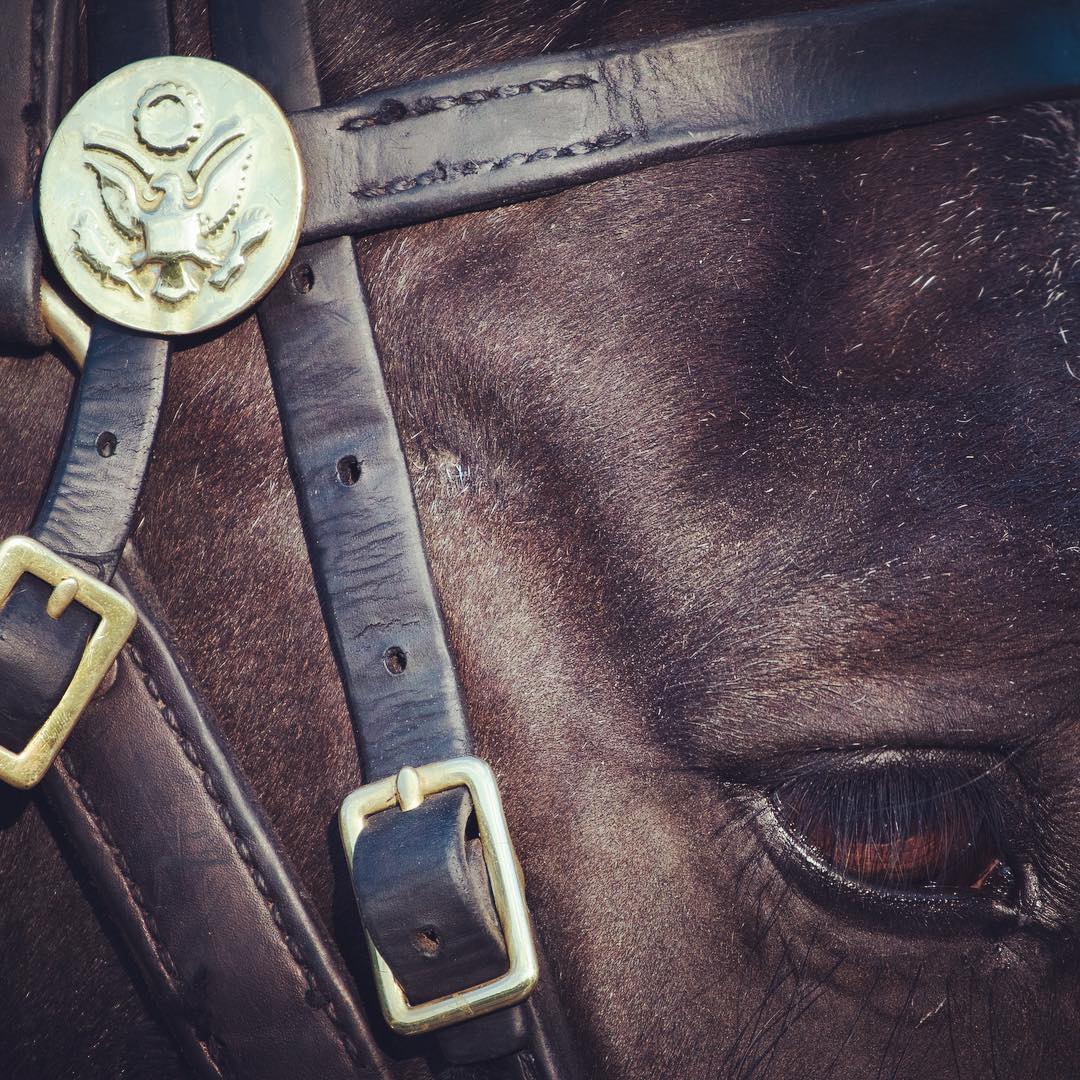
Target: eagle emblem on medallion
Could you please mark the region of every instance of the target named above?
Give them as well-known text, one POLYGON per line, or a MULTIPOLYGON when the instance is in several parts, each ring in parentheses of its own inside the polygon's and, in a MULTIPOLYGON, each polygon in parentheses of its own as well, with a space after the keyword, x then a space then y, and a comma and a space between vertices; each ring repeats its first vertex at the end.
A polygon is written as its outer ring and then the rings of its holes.
POLYGON ((260 206, 244 206, 255 136, 245 131, 238 116, 230 116, 205 131, 205 114, 199 95, 181 82, 154 83, 141 94, 131 115, 133 137, 99 128, 90 129, 83 141, 84 165, 95 174, 101 207, 82 211, 72 226, 75 253, 101 280, 129 290, 140 301, 149 295, 169 305, 177 305, 200 292, 205 284, 223 292, 243 272, 248 255, 270 232, 272 216, 260 206))

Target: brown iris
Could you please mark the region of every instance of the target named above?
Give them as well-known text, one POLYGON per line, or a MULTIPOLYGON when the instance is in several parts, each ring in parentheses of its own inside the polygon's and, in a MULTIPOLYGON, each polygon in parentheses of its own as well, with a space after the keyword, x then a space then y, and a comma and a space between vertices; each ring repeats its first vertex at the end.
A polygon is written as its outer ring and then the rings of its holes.
POLYGON ((799 777, 776 792, 775 801, 783 822, 841 875, 881 887, 908 890, 980 891, 991 885, 1000 887, 1009 875, 1002 854, 1000 821, 984 784, 951 770, 922 769, 896 762, 885 767, 799 777))

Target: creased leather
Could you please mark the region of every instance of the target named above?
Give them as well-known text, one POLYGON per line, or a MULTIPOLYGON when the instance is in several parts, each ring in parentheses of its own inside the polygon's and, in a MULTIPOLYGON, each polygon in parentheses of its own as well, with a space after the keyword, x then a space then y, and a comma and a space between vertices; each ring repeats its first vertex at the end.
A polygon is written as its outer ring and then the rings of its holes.
POLYGON ((369 780, 392 774, 401 767, 470 753, 471 741, 420 534, 409 478, 382 373, 350 239, 341 238, 302 249, 286 274, 258 310, 315 576, 369 780), (392 647, 402 649, 407 667, 399 676, 389 672, 383 658, 392 647), (354 457, 360 476, 351 486, 339 480, 338 462, 354 457), (298 291, 296 281, 312 282, 309 292, 298 291))
MULTIPOLYGON (((258 310, 317 588, 357 734, 366 778, 375 779, 414 765, 472 753, 472 744, 415 513, 410 482, 385 387, 351 242, 343 237, 301 249, 293 267, 258 310), (356 458, 360 475, 352 485, 338 479, 338 461, 349 456, 356 458), (383 660, 394 647, 405 653, 406 670, 393 675, 383 660)), ((433 964, 413 945, 416 930, 433 927, 443 943, 436 974, 459 989, 474 984, 507 967, 487 881, 461 872, 468 799, 461 791, 434 800, 432 812, 391 813, 374 820, 356 847, 354 882, 365 926, 382 952, 394 958, 394 973, 412 1001, 433 997, 433 964), (453 809, 436 814, 440 800, 453 809)), ((451 1060, 508 1052, 522 1045, 525 1034, 520 1013, 508 1009, 503 1016, 472 1021, 441 1033, 440 1045, 451 1060)))
POLYGON ((304 230, 305 241, 397 226, 524 199, 661 161, 707 152, 870 131, 992 109, 1019 101, 1075 96, 1080 86, 1080 13, 1070 0, 895 0, 890 2, 763 19, 650 41, 537 57, 373 92, 341 105, 300 112, 290 116, 306 162, 310 188, 304 230))
MULTIPOLYGON (((30 534, 54 552, 104 581, 110 580, 130 531, 136 505, 150 458, 165 388, 169 351, 168 343, 129 332, 100 321, 94 328, 82 376, 76 385, 58 459, 49 485, 30 534), (115 436, 115 451, 106 457, 98 449, 103 432, 115 436)), ((0 743, 19 750, 49 715, 73 674, 98 618, 76 602, 56 621, 44 612, 51 589, 41 580, 24 575, 0 613, 0 743)))
MULTIPOLYGON (((422 764, 470 753, 472 744, 422 545, 408 474, 382 377, 350 240, 341 238, 302 250, 297 259, 314 280, 310 292, 298 292, 294 283, 308 276, 288 274, 262 305, 259 315, 316 582, 358 737, 366 778, 390 775, 406 764, 422 764), (357 458, 361 474, 352 486, 339 481, 337 462, 349 455, 357 458), (391 675, 383 660, 390 648, 400 648, 406 656, 406 671, 391 675)), ((445 943, 438 970, 460 989, 506 966, 487 882, 459 874, 469 800, 459 791, 443 797, 453 809, 450 814, 385 814, 358 846, 356 878, 364 925, 378 945, 396 960, 395 974, 413 1001, 433 997, 431 964, 412 945, 415 930, 434 925, 445 943)), ((481 1022, 483 1053, 508 1053, 525 1041, 521 1016, 512 1009, 506 1019, 481 1022), (504 1030, 497 1039, 491 1031, 501 1023, 504 1030)), ((453 1032, 440 1039, 447 1055, 455 1058, 453 1032)))
MULTIPOLYGON (((186 681, 141 593, 117 580, 138 608, 139 626, 117 665, 115 681, 81 716, 62 758, 41 784, 91 875, 187 1058, 205 1075, 266 1078, 383 1076, 387 1075, 332 947, 305 907, 292 875, 203 706, 186 681)), ((128 532, 149 457, 163 393, 168 349, 164 342, 97 325, 49 491, 32 531, 38 539, 106 581, 111 578, 128 532), (96 448, 102 430, 116 434, 116 452, 106 459, 96 448)), ((26 577, 0 614, 0 695, 5 743, 39 725, 69 679, 95 618, 76 603, 57 621, 44 613, 49 588, 26 577)))
POLYGON ((135 507, 152 452, 164 395, 171 344, 164 340, 147 337, 101 320, 94 326, 83 371, 77 383, 57 465, 33 525, 33 536, 58 554, 105 581, 112 575, 130 531, 135 507))
POLYGON ((9 0, 4 4, 0 51, 0 128, 5 134, 0 143, 0 341, 15 346, 42 348, 51 338, 43 323, 40 308, 41 255, 35 218, 34 191, 41 160, 56 123, 63 67, 62 56, 69 26, 65 16, 71 13, 65 0, 9 0))

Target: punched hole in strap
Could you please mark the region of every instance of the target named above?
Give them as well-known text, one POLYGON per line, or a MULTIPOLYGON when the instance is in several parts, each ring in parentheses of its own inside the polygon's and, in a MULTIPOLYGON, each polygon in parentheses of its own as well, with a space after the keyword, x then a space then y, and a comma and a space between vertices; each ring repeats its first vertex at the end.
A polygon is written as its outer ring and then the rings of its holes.
POLYGON ((391 646, 383 653, 383 664, 388 673, 392 675, 399 675, 405 672, 407 665, 407 655, 405 651, 398 646, 391 646))
POLYGON ((432 927, 423 927, 414 931, 411 939, 414 947, 418 953, 427 958, 435 958, 439 953, 441 946, 441 942, 438 932, 432 927))
POLYGON ((290 280, 296 292, 303 295, 308 293, 314 288, 315 276, 313 268, 305 262, 293 267, 290 273, 290 280))
POLYGON ((358 482, 362 474, 362 466, 358 458, 351 454, 340 458, 336 465, 336 471, 338 482, 345 486, 351 486, 358 482))

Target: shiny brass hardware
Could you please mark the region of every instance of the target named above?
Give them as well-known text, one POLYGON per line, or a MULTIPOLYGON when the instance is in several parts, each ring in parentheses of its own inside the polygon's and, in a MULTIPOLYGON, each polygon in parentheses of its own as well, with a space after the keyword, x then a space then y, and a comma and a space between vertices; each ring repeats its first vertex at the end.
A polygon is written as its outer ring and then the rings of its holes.
POLYGON ((538 980, 538 962, 520 867, 513 849, 494 774, 484 761, 469 756, 401 770, 398 774, 364 786, 352 792, 343 803, 338 817, 351 875, 354 851, 367 817, 398 806, 404 813, 420 805, 426 796, 458 787, 467 787, 472 799, 495 904, 503 931, 509 963, 508 970, 497 978, 420 1004, 411 1004, 367 933, 381 1007, 391 1028, 402 1034, 420 1034, 515 1004, 528 996, 538 980))
POLYGON ((291 260, 299 239, 305 199, 304 165, 291 126, 272 96, 250 78, 226 65, 198 57, 150 57, 120 68, 95 84, 72 106, 57 128, 42 162, 38 199, 43 233, 55 266, 72 292, 89 308, 119 324, 160 336, 193 333, 216 326, 250 309, 271 287, 291 260))
POLYGON ((79 369, 83 368, 90 341, 90 327, 71 309, 54 289, 44 279, 40 285, 40 297, 43 322, 50 333, 65 350, 79 369))
POLYGON ((31 538, 15 535, 0 543, 0 610, 6 604, 19 578, 26 572, 54 587, 45 611, 49 617, 58 618, 73 601, 99 615, 100 620, 89 640, 74 676, 50 715, 19 753, 0 746, 0 780, 19 788, 31 788, 41 780, 133 630, 137 620, 135 609, 124 596, 31 538))

